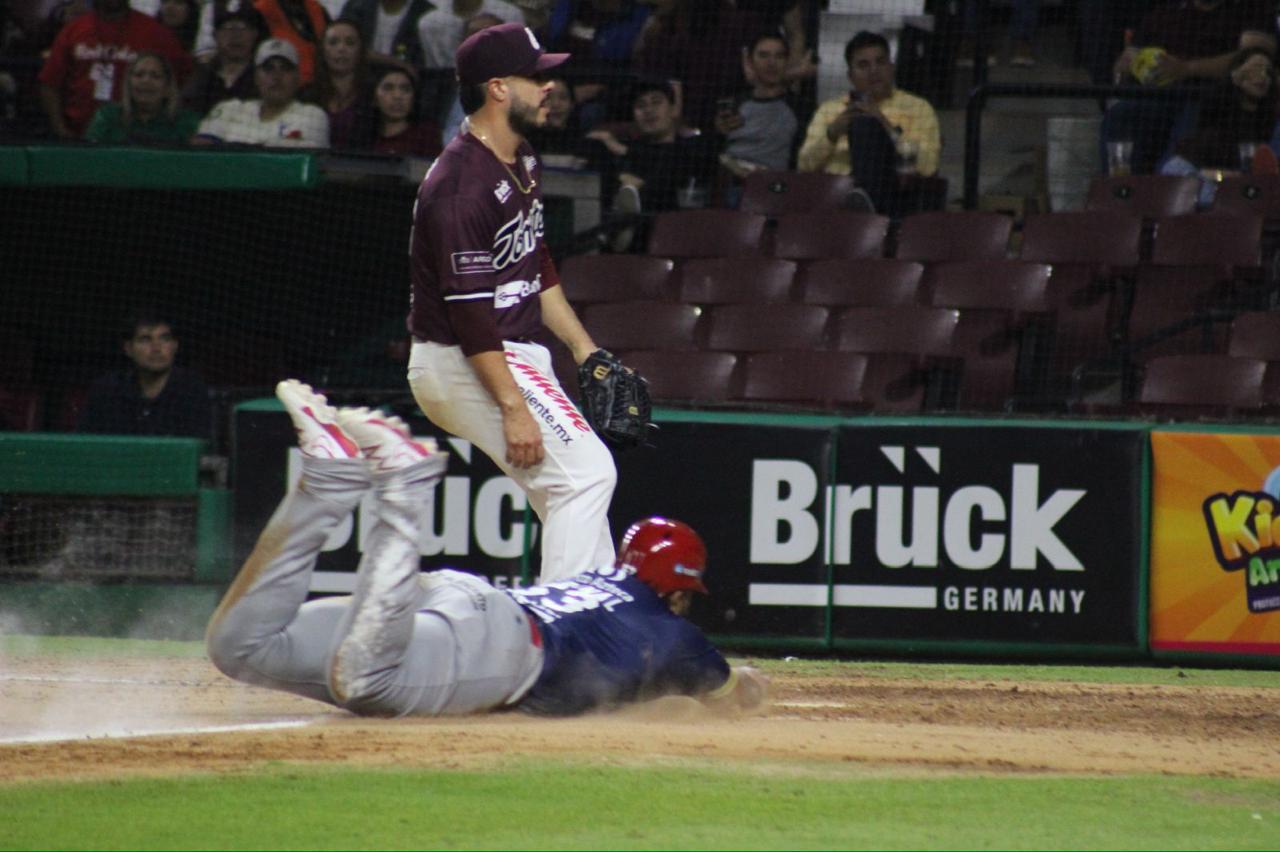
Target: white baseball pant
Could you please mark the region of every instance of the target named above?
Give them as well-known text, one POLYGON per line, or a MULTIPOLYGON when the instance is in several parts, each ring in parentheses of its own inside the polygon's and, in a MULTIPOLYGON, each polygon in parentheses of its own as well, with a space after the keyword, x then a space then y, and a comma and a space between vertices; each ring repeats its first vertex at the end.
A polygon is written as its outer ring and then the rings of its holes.
POLYGON ((500 469, 520 485, 542 523, 540 583, 553 582, 614 561, 614 548, 607 515, 616 481, 616 470, 612 456, 555 379, 550 352, 540 344, 504 342, 507 364, 541 431, 545 454, 544 461, 530 468, 515 468, 506 461, 506 444, 500 410, 459 347, 433 343, 415 343, 411 351, 408 378, 417 403, 426 416, 439 427, 470 442, 486 453, 500 469))
POLYGON ((441 453, 402 470, 370 476, 362 459, 304 459, 300 483, 281 503, 210 621, 205 640, 213 664, 231 678, 334 704, 359 714, 384 716, 462 714, 514 703, 533 685, 542 668, 543 650, 530 625, 531 615, 505 593, 477 577, 449 570, 420 574, 417 543, 422 525, 433 513, 435 488, 445 469, 446 456, 441 453), (316 559, 331 529, 349 514, 373 484, 377 519, 367 541, 352 596, 306 601, 316 559))

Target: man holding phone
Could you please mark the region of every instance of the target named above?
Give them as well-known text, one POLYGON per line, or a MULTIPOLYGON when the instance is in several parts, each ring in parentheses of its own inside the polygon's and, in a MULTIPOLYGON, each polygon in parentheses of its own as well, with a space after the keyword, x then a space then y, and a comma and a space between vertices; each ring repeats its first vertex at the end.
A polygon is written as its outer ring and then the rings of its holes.
POLYGON ((869 193, 878 211, 896 216, 899 196, 899 175, 931 176, 937 171, 942 143, 936 113, 926 100, 896 87, 888 40, 878 34, 862 30, 846 44, 845 56, 851 88, 850 94, 821 103, 809 125, 797 159, 798 170, 853 175, 857 184, 869 193))
POLYGON ((788 44, 779 33, 765 33, 755 37, 744 50, 744 73, 751 88, 748 96, 740 101, 734 97, 719 98, 714 129, 726 139, 720 162, 740 178, 753 170, 763 169, 785 171, 789 167, 799 122, 787 98, 788 87, 785 76, 788 60, 788 44))

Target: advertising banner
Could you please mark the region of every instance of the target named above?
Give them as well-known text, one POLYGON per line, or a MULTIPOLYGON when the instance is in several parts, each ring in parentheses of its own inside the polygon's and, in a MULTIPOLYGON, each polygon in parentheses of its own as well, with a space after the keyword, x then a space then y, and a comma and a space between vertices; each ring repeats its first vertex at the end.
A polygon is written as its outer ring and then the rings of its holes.
POLYGON ((1254 655, 1280 655, 1280 486, 1280 435, 1155 430, 1151 435, 1153 459, 1150 644, 1154 651, 1254 655))
POLYGON ((711 599, 696 599, 692 618, 703 629, 720 636, 824 638, 826 629, 827 575, 819 540, 831 460, 831 428, 825 427, 785 426, 714 422, 663 422, 654 446, 617 454, 619 480, 610 514, 614 531, 619 534, 635 519, 652 515, 673 517, 691 525, 706 540, 709 556, 707 581, 711 599), (752 590, 759 584, 801 589, 809 605, 791 607, 758 606, 752 590))
MULTIPOLYGON (((1064 645, 1136 649, 1142 645, 1139 615, 1142 563, 1143 431, 1123 429, 927 425, 880 427, 849 426, 839 430, 828 536, 834 581, 834 635, 837 640, 900 640, 975 643, 1064 645)), ((791 590, 754 588, 759 600, 767 593, 774 605, 795 605, 791 590)))

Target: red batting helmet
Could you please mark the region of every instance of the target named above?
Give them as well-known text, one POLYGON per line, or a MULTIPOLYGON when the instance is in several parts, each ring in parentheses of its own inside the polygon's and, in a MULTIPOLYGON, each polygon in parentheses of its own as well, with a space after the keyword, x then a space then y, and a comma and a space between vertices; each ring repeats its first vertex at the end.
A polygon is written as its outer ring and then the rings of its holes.
POLYGON ((679 590, 690 590, 708 593, 702 579, 706 568, 706 548, 700 536, 687 524, 659 517, 651 517, 632 524, 622 538, 616 564, 633 568, 637 577, 661 596, 679 590))

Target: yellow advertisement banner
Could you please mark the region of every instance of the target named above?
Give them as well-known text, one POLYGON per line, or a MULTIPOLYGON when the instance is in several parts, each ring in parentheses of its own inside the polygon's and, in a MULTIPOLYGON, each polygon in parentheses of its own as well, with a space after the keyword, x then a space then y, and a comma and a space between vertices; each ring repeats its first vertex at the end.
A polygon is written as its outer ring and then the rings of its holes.
POLYGON ((1233 654, 1280 654, 1280 435, 1181 432, 1152 431, 1153 473, 1150 569, 1150 646, 1155 650, 1209 652, 1233 654))

